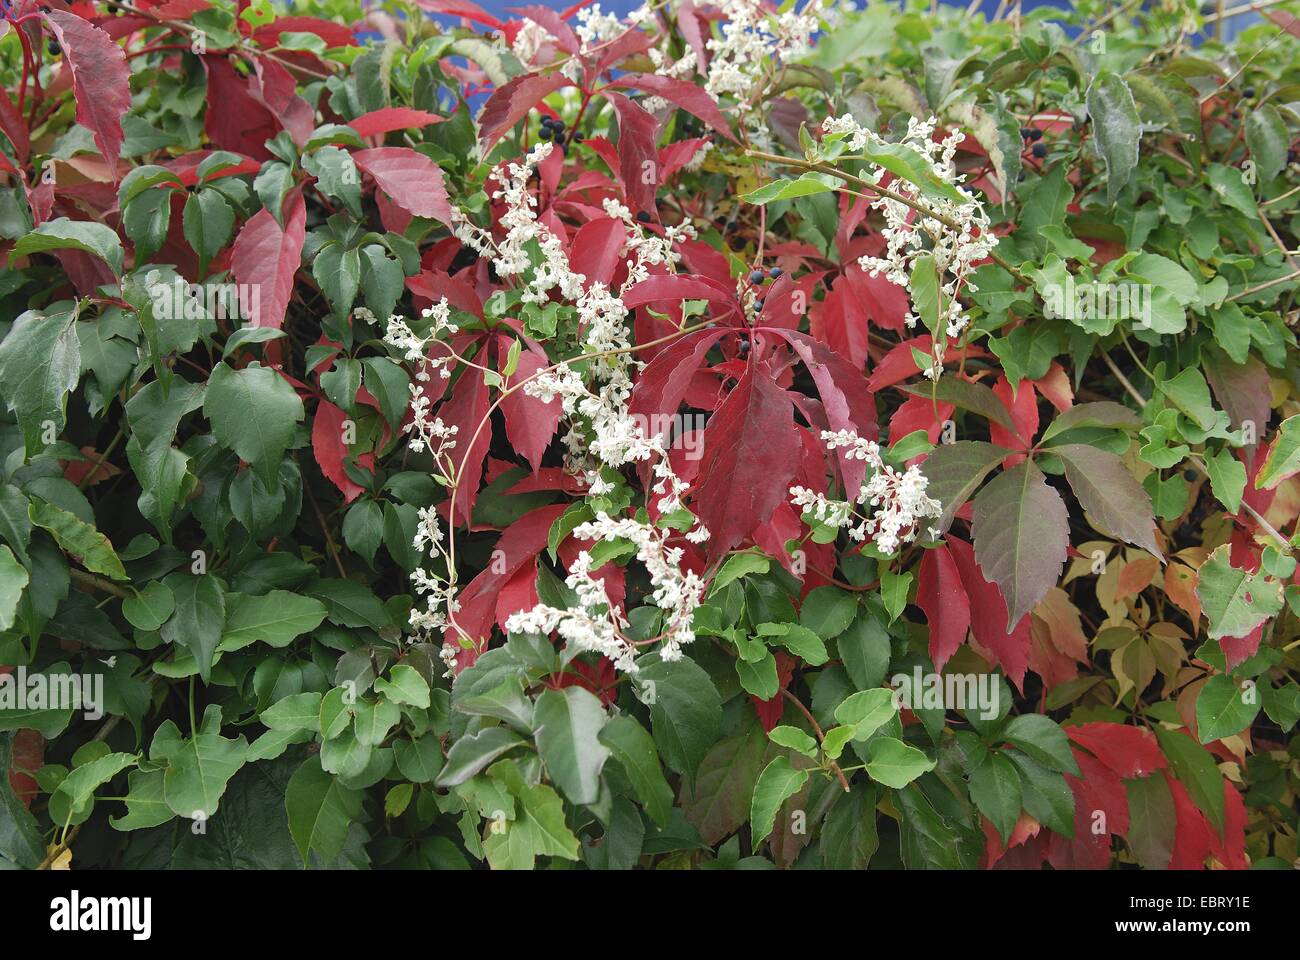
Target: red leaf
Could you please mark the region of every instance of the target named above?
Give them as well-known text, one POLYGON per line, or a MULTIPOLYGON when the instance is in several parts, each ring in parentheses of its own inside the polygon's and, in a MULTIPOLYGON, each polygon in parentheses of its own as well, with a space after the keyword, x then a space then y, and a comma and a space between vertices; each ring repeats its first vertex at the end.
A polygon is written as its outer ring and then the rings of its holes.
MULTIPOLYGON (((990 420, 990 440, 995 444, 1016 450, 1024 450, 1030 446, 1038 430, 1039 422, 1035 391, 1029 381, 1020 381, 1014 395, 1010 383, 1004 375, 999 377, 992 390, 1007 409, 1016 427, 1016 435, 990 420)), ((1009 457, 1003 463, 1008 467, 1013 466, 1024 457, 1009 457)))
POLYGON ((491 422, 480 427, 489 410, 489 390, 480 372, 466 367, 457 381, 447 402, 443 404, 438 413, 445 424, 456 427, 455 446, 448 452, 458 474, 457 517, 452 518, 453 523, 458 519, 467 526, 471 523, 473 505, 476 500, 491 437, 491 422))
POLYGON ((610 287, 615 271, 621 261, 621 253, 627 238, 627 229, 622 221, 609 217, 599 217, 585 223, 576 231, 570 245, 569 258, 574 268, 585 276, 587 289, 596 281, 610 287))
POLYGON ((373 178, 378 186, 400 207, 415 216, 433 218, 450 226, 452 214, 441 170, 432 160, 412 149, 403 147, 385 147, 353 152, 352 157, 358 167, 373 178))
POLYGON ((1244 834, 1247 816, 1242 796, 1225 777, 1224 783, 1225 797, 1225 821, 1224 838, 1221 843, 1217 835, 1211 834, 1211 852, 1218 861, 1230 869, 1244 870, 1249 868, 1249 863, 1246 857, 1244 834))
POLYGON ((490 14, 482 8, 469 0, 417 0, 417 4, 423 9, 432 13, 460 17, 498 29, 504 26, 503 22, 490 14))
POLYGON ((887 279, 883 274, 874 277, 855 264, 844 271, 850 291, 859 301, 867 319, 880 328, 900 332, 905 329, 905 317, 910 311, 910 303, 906 289, 887 279))
POLYGON ((1029 616, 1023 617, 1008 634, 1006 627, 1008 616, 1006 601, 997 585, 985 579, 976 564, 973 547, 968 543, 950 535, 946 541, 956 563, 970 606, 972 631, 976 642, 990 653, 1017 687, 1023 690, 1023 679, 1027 667, 1031 641, 1029 616))
POLYGON ((14 145, 17 158, 21 163, 25 163, 30 153, 30 134, 26 121, 18 112, 7 92, 0 91, 0 128, 14 145))
POLYGON ((625 306, 630 310, 643 305, 671 301, 678 303, 690 299, 699 299, 736 305, 736 298, 733 290, 714 280, 705 277, 685 274, 669 275, 653 275, 635 284, 625 292, 622 298, 625 306))
POLYGON ((1074 839, 1052 833, 1048 860, 1055 869, 1105 869, 1111 864, 1111 835, 1126 836, 1129 825, 1127 794, 1122 780, 1110 769, 1085 753, 1075 749, 1074 753, 1083 777, 1079 778, 1067 773, 1063 774, 1075 797, 1074 839))
POLYGON ((236 72, 226 57, 213 54, 202 57, 207 71, 208 80, 204 129, 213 147, 246 155, 260 161, 272 157, 264 142, 278 133, 278 121, 250 90, 250 81, 236 72))
POLYGON ((939 671, 965 640, 971 619, 970 603, 962 584, 956 563, 946 544, 935 549, 926 551, 922 557, 918 577, 917 603, 926 616, 930 631, 929 652, 935 670, 939 671))
POLYGON ((617 146, 620 163, 620 172, 633 212, 642 211, 653 214, 656 209, 655 202, 656 189, 661 180, 656 145, 658 125, 653 115, 625 96, 606 90, 603 95, 613 106, 618 117, 619 135, 617 146))
POLYGON ((165 20, 188 21, 194 14, 211 8, 210 0, 168 0, 149 11, 154 15, 165 20))
POLYGON ((557 46, 566 53, 578 54, 581 48, 579 39, 560 13, 548 7, 538 4, 519 7, 511 7, 507 12, 519 14, 532 20, 543 28, 555 38, 557 46))
POLYGON ((253 32, 253 39, 262 47, 274 46, 280 43, 281 35, 286 32, 305 33, 313 34, 324 40, 327 47, 332 48, 358 45, 353 31, 347 26, 331 21, 309 16, 279 16, 272 23, 259 26, 253 32))
POLYGON ((300 264, 305 237, 306 212, 301 190, 293 189, 284 200, 284 225, 283 229, 270 211, 264 208, 247 221, 236 239, 231 256, 231 270, 241 287, 240 294, 244 313, 252 326, 281 328, 293 290, 294 277, 300 264))
POLYGON ((690 387, 692 379, 704 360, 707 353, 726 331, 714 329, 686 335, 665 347, 641 372, 635 385, 629 406, 630 415, 653 424, 663 417, 677 412, 690 387))
POLYGON ((730 140, 736 139, 725 116, 712 96, 701 87, 691 82, 663 76, 636 73, 624 75, 610 85, 619 88, 645 90, 673 103, 693 115, 730 140))
POLYGON ((528 74, 517 77, 495 90, 485 105, 479 117, 480 140, 484 157, 489 152, 496 142, 548 95, 573 83, 560 72, 547 75, 528 74))
MULTIPOLYGON (((471 665, 486 645, 496 613, 497 598, 503 586, 510 581, 523 565, 534 559, 546 547, 550 525, 567 508, 567 504, 561 503, 537 508, 519 519, 505 529, 494 546, 494 554, 500 562, 490 563, 464 588, 459 597, 460 608, 456 615, 457 624, 479 644, 474 651, 462 651, 456 661, 460 670, 471 665)), ((458 635, 455 629, 449 627, 444 634, 445 642, 456 643, 458 635)))
MULTIPOLYGON (((540 468, 543 454, 553 438, 562 413, 562 407, 558 396, 545 403, 521 389, 505 397, 501 403, 508 440, 532 466, 535 475, 540 468)), ((526 348, 521 351, 516 372, 508 381, 508 385, 524 380, 550 364, 546 356, 526 348)), ((499 352, 503 363, 510 338, 502 336, 499 352)))
POLYGON ((365 114, 346 123, 363 138, 401 130, 416 129, 443 122, 447 119, 424 111, 403 107, 386 107, 365 114))
MULTIPOLYGON (((873 397, 861 372, 827 346, 801 333, 764 328, 769 332, 785 339, 804 363, 816 384, 831 431, 850 430, 865 438, 874 439, 878 436, 873 397)), ((865 476, 866 464, 864 460, 849 459, 846 449, 836 452, 845 490, 858 491, 865 476)))
POLYGON ((787 496, 789 483, 797 467, 800 443, 793 419, 793 406, 787 394, 775 385, 773 372, 764 365, 751 367, 709 420, 705 435, 705 447, 695 491, 695 510, 712 535, 707 543, 710 559, 716 559, 742 541, 756 526, 766 521, 787 496))
POLYGON ((537 605, 539 598, 536 588, 537 566, 535 556, 531 562, 524 562, 512 577, 501 587, 496 599, 495 610, 496 623, 504 632, 506 620, 516 612, 530 610, 537 605))
POLYGON ((1191 799, 1186 787, 1166 770, 1162 772, 1173 798, 1176 820, 1174 844, 1169 869, 1178 870, 1198 870, 1204 868, 1206 858, 1210 853, 1214 838, 1214 833, 1208 821, 1191 799))
POLYGON ((332 482, 343 494, 346 503, 350 503, 365 490, 349 477, 344 467, 344 463, 349 451, 342 439, 346 412, 327 400, 321 399, 318 405, 313 422, 312 437, 313 454, 324 476, 332 482))
POLYGON ((72 76, 77 122, 91 131, 116 180, 117 163, 123 142, 122 118, 131 108, 130 75, 124 51, 107 33, 82 18, 60 10, 49 10, 44 16, 60 45, 72 76))
POLYGON ((1268 620, 1262 622, 1250 633, 1242 637, 1221 637, 1219 641, 1225 656, 1227 669, 1231 671, 1256 653, 1262 638, 1263 629, 1268 620))
POLYGON ((1144 777, 1168 765, 1151 732, 1138 727, 1108 722, 1095 722, 1064 728, 1071 740, 1087 750, 1121 778, 1144 777))

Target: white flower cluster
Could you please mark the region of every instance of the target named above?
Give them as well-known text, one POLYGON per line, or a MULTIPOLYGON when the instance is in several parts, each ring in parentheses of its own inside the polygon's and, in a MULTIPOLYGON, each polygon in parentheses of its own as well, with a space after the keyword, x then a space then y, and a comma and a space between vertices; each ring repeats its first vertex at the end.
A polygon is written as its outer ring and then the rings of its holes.
POLYGON ((519 61, 526 65, 531 64, 542 47, 556 39, 546 28, 529 18, 524 18, 522 25, 516 35, 511 47, 512 52, 519 61))
MULTIPOLYGON (((863 541, 870 537, 883 554, 892 554, 903 544, 915 540, 923 518, 937 519, 942 514, 942 504, 925 494, 929 480, 915 465, 901 472, 884 462, 877 443, 861 438, 850 430, 824 431, 820 434, 830 450, 844 449, 846 458, 865 461, 870 468, 868 476, 852 501, 836 501, 801 486, 790 487, 791 502, 826 525, 846 529, 853 540, 863 541), (870 512, 858 512, 854 505, 867 507, 870 512)), ((938 530, 928 528, 931 539, 938 536, 938 530)))
MULTIPOLYGON (((665 613, 659 653, 665 662, 681 658, 681 646, 693 640, 692 618, 705 585, 696 573, 681 570, 682 548, 666 546, 667 532, 629 518, 612 518, 601 512, 593 521, 579 525, 573 532, 578 539, 601 541, 625 539, 635 544, 637 557, 651 578, 653 602, 665 613)), ((517 612, 508 618, 506 628, 511 632, 548 634, 555 631, 575 650, 597 652, 609 658, 620 671, 636 674, 636 645, 623 634, 629 622, 607 596, 603 581, 591 577, 591 555, 583 550, 572 565, 565 582, 577 594, 578 606, 563 609, 541 604, 528 611, 517 612)))
POLYGON ((522 292, 523 302, 544 303, 549 300, 549 291, 557 287, 562 297, 571 301, 582 296, 585 277, 572 271, 561 240, 536 219, 536 200, 528 188, 528 181, 534 167, 549 156, 554 147, 551 141, 542 141, 535 145, 523 163, 510 162, 507 168, 508 179, 493 195, 493 199, 502 200, 506 208, 499 222, 508 232, 498 248, 494 263, 498 276, 505 277, 524 274, 532 265, 526 248, 529 241, 537 242, 544 258, 522 292))
MULTIPOLYGON (((907 203, 881 195, 870 205, 884 214, 886 225, 882 232, 888 244, 884 257, 862 256, 858 263, 874 277, 883 272, 889 281, 908 288, 916 259, 923 254, 931 254, 939 274, 942 297, 940 320, 949 339, 959 336, 969 321, 957 296, 977 289, 969 278, 973 264, 988 257, 998 243, 989 219, 979 199, 961 185, 963 177, 957 173, 953 157, 965 135, 958 129, 939 142, 932 138, 938 121, 933 117, 922 122, 912 117, 901 143, 924 159, 937 177, 952 185, 963 198, 962 202, 924 197, 919 187, 903 178, 894 178, 889 187, 893 193, 938 215, 926 216, 907 203)), ((849 150, 859 150, 870 144, 887 145, 875 132, 862 127, 849 115, 827 118, 822 125, 826 133, 846 135, 849 150)), ((924 373, 932 379, 940 375, 945 348, 939 330, 935 331, 935 363, 924 373)), ((886 171, 878 166, 874 179, 878 183, 886 171)), ((907 324, 914 327, 917 317, 909 314, 907 324)))
POLYGON ((711 54, 705 88, 715 98, 730 95, 738 99, 738 111, 745 115, 751 108, 748 99, 764 72, 805 55, 811 48, 812 37, 820 27, 820 10, 829 0, 811 0, 801 12, 792 8, 775 16, 761 0, 724 0, 719 5, 724 18, 720 28, 720 37, 710 39, 706 45, 711 54))

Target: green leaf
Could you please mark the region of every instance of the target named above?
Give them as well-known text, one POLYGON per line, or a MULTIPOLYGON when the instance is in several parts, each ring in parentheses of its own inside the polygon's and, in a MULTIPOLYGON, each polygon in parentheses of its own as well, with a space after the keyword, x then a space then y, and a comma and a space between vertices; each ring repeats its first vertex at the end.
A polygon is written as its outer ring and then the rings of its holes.
POLYGON ((19 563, 10 549, 6 546, 0 546, 0 631, 8 631, 13 625, 19 600, 29 581, 28 571, 19 563))
POLYGON ((381 698, 374 702, 359 699, 354 705, 354 731, 357 741, 364 747, 377 747, 381 745, 388 734, 401 721, 401 712, 397 705, 385 699, 381 698))
POLYGON ((78 250, 99 258, 107 263, 115 275, 122 275, 124 257, 121 242, 115 231, 103 224, 91 221, 73 221, 65 217, 46 221, 24 236, 16 243, 10 253, 11 258, 55 250, 78 250))
POLYGON ((290 832, 305 866, 309 861, 309 853, 314 850, 327 862, 335 859, 342 851, 350 824, 360 816, 363 796, 361 792, 344 787, 337 778, 324 771, 319 756, 315 755, 308 758, 290 779, 285 790, 285 805, 290 832))
POLYGON ((1160 870, 1168 868, 1173 854, 1177 816, 1172 794, 1164 776, 1155 775, 1147 777, 1125 780, 1130 822, 1127 839, 1140 865, 1147 870, 1160 870))
POLYGON ((650 818, 662 828, 668 823, 673 801, 673 793, 665 779, 652 736, 630 716, 617 716, 607 721, 598 734, 599 741, 608 748, 625 773, 650 818))
POLYGON ((768 732, 768 737, 773 743, 796 751, 810 758, 815 758, 818 748, 817 740, 796 727, 785 725, 778 725, 768 732))
POLYGON ((152 581, 134 595, 123 600, 122 607, 123 615, 131 625, 146 632, 157 630, 170 618, 175 608, 175 595, 162 581, 152 581))
POLYGON ((997 732, 995 739, 1013 744, 1034 760, 1050 770, 1069 773, 1080 777, 1080 771, 1072 751, 1067 735, 1054 720, 1041 714, 1027 713, 1015 717, 997 732))
POLYGON ((597 738, 608 717, 598 698, 580 686, 569 686, 560 690, 546 689, 537 697, 533 716, 534 734, 538 749, 551 779, 574 804, 595 803, 600 789, 600 772, 610 752, 597 738))
POLYGON ((1214 496, 1232 513, 1238 513, 1247 478, 1245 465, 1234 457, 1230 451, 1225 448, 1212 455, 1207 452, 1204 460, 1214 496))
POLYGON ((108 539, 91 525, 84 522, 76 516, 39 498, 34 498, 29 505, 29 518, 32 524, 48 531, 63 550, 78 559, 87 570, 121 581, 128 579, 121 562, 108 539))
POLYGON ((858 783, 851 785, 850 793, 839 797, 824 822, 820 846, 823 868, 831 870, 861 870, 866 868, 880 843, 877 830, 876 793, 874 788, 858 783))
POLYGON ((1069 544, 1068 514, 1060 496, 1048 485, 1042 473, 1032 461, 1027 460, 1000 474, 975 497, 972 528, 976 557, 984 577, 998 584, 1008 604, 1008 633, 1029 610, 1033 608, 1059 580, 1069 544))
POLYGON ((225 593, 219 581, 209 573, 202 576, 179 576, 172 580, 172 587, 175 598, 175 612, 162 626, 160 632, 165 642, 187 649, 194 657, 201 677, 207 682, 213 665, 225 620, 225 593))
POLYGON ((115 830, 124 831, 142 830, 161 825, 173 819, 176 815, 164 800, 164 772, 160 770, 134 770, 128 776, 128 790, 125 800, 127 812, 123 817, 109 817, 110 826, 115 830))
POLYGON ((1230 545, 1223 544, 1213 552, 1200 568, 1196 594, 1209 623, 1210 639, 1248 636, 1260 623, 1280 613, 1283 603, 1283 587, 1282 582, 1232 567, 1230 561, 1230 545))
POLYGON ((804 598, 799 613, 800 624, 823 639, 831 639, 843 633, 853 621, 858 607, 857 598, 850 592, 832 585, 813 588, 804 598))
POLYGON ((227 243, 231 235, 235 220, 234 210, 218 190, 206 189, 189 195, 183 209, 183 231, 187 242, 199 257, 201 272, 227 243))
POLYGON ((1108 71, 1103 71, 1095 77, 1087 92, 1086 104, 1093 123, 1092 130, 1106 167, 1107 203, 1114 204, 1121 190, 1129 183, 1138 162, 1141 133, 1141 122, 1132 93, 1122 78, 1108 71))
POLYGON ((51 811, 60 825, 70 822, 78 822, 88 812, 93 800, 94 791, 123 770, 137 763, 139 758, 134 754, 122 753, 109 753, 76 767, 61 782, 51 798, 51 811))
POLYGON ((462 737, 453 744, 435 784, 441 788, 453 787, 467 780, 482 770, 503 754, 524 742, 518 735, 503 727, 489 727, 469 736, 462 737))
POLYGON ((886 688, 874 688, 852 694, 835 707, 834 716, 837 723, 847 725, 853 728, 853 740, 866 740, 878 729, 897 715, 898 711, 894 701, 894 692, 886 688))
POLYGON ((322 696, 319 692, 305 692, 285 697, 261 712, 258 719, 271 730, 286 730, 290 731, 302 729, 318 731, 322 696))
POLYGON ((1239 687, 1230 677, 1220 674, 1211 677, 1199 693, 1196 703, 1196 719, 1200 743, 1205 744, 1242 732, 1252 724, 1260 708, 1258 693, 1252 681, 1239 687))
POLYGON ((755 848, 769 836, 775 824, 776 816, 782 804, 801 790, 808 779, 810 773, 805 769, 795 769, 787 756, 779 756, 770 762, 760 775, 755 785, 751 805, 752 843, 755 848))
POLYGON ((929 453, 921 467, 928 480, 926 493, 942 505, 943 511, 935 526, 943 532, 949 527, 955 514, 967 501, 987 475, 1013 452, 1005 448, 981 441, 957 441, 950 444, 941 444, 929 453))
POLYGON ((326 606, 318 600, 282 590, 273 590, 262 596, 230 594, 225 625, 220 637, 220 650, 225 651, 238 650, 260 641, 275 649, 285 647, 300 635, 315 630, 325 618, 326 606))
POLYGON ((77 387, 81 373, 80 345, 73 316, 69 314, 45 315, 34 310, 19 315, 0 346, 0 393, 18 421, 29 457, 39 453, 55 439, 66 423, 65 410, 67 395, 77 387))
POLYGON ((1257 489, 1273 489, 1284 480, 1300 472, 1300 416, 1293 416, 1282 421, 1267 457, 1258 474, 1255 483, 1257 489))
POLYGON ((799 197, 829 192, 835 189, 840 181, 829 175, 810 172, 794 179, 782 179, 770 182, 741 197, 747 204, 764 205, 773 201, 793 199, 799 197))
POLYGON ((702 759, 716 741, 722 724, 721 698, 709 675, 691 659, 684 657, 678 661, 667 662, 651 660, 641 668, 637 683, 638 694, 650 707, 653 737, 667 765, 691 780, 702 759))
POLYGON ((220 799, 230 780, 245 762, 248 746, 243 735, 233 740, 220 736, 222 710, 219 705, 211 704, 205 712, 200 730, 187 740, 183 739, 174 723, 166 720, 155 735, 150 751, 150 760, 166 760, 168 765, 164 775, 164 792, 167 805, 179 816, 194 819, 199 817, 210 818, 216 813, 220 799))
POLYGON ((731 554, 720 568, 711 585, 709 595, 713 596, 723 589, 726 585, 739 578, 751 573, 766 573, 770 565, 769 559, 761 554, 749 552, 731 554))
POLYGON ((304 419, 303 404, 290 384, 278 372, 255 363, 236 371, 222 361, 212 370, 204 403, 204 412, 212 424, 214 434, 219 443, 231 449, 252 466, 268 490, 278 487, 278 468, 281 457, 293 441, 296 423, 304 419))
POLYGON ((784 647, 792 653, 814 666, 824 664, 829 657, 822 637, 807 627, 799 624, 767 622, 759 624, 755 629, 756 635, 766 638, 784 647))
POLYGON ((1222 836, 1225 823, 1225 804, 1224 779, 1213 756, 1191 736, 1181 731, 1170 731, 1156 724, 1154 732, 1161 749, 1178 779, 1186 788, 1191 799, 1222 836))
POLYGON ((1075 799, 1074 794, 1062 773, 1050 770, 1027 755, 1015 749, 1007 749, 1001 752, 1015 764, 1020 774, 1022 801, 1025 811, 1048 828, 1069 838, 1074 836, 1075 799))
POLYGON ((429 684, 415 668, 406 664, 397 664, 390 671, 390 679, 377 679, 374 686, 376 692, 382 694, 394 703, 407 704, 420 709, 427 709, 431 704, 429 684))
POLYGON ((433 781, 442 769, 443 757, 440 744, 436 736, 428 735, 412 741, 398 739, 394 744, 394 758, 400 773, 413 783, 427 783, 433 781))
POLYGON ((763 649, 762 656, 755 660, 739 658, 735 661, 735 669, 746 692, 762 700, 769 700, 778 694, 780 687, 778 673, 775 659, 769 650, 763 649))
POLYGON ((1005 847, 1020 815, 1022 800, 1020 778, 1016 768, 1010 760, 996 753, 988 753, 984 760, 971 774, 970 783, 971 797, 977 807, 989 820, 997 831, 1005 847))
POLYGON ((871 742, 869 749, 870 761, 865 768, 872 779, 889 787, 900 789, 935 767, 935 761, 928 758, 924 752, 895 738, 882 736, 871 742))
POLYGON ((1255 105, 1245 114, 1245 139, 1252 158, 1255 162, 1258 182, 1265 185, 1272 180, 1285 168, 1292 139, 1286 124, 1278 110, 1271 104, 1255 105))
POLYGON ((490 861, 496 866, 504 847, 522 843, 528 851, 526 864, 520 864, 511 856, 512 865, 532 867, 532 856, 557 856, 572 860, 578 859, 579 842, 569 829, 565 820, 563 803, 558 794, 546 785, 528 785, 514 762, 505 758, 489 768, 489 775, 503 784, 519 805, 519 814, 514 821, 507 821, 504 830, 491 832, 483 847, 490 861))

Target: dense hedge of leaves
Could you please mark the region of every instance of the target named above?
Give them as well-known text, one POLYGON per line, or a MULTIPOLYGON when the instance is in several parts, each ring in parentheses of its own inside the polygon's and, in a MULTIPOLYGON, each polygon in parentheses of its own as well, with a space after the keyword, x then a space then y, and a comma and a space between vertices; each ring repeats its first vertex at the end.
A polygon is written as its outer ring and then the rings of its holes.
POLYGON ((1021 867, 1281 867, 1297 862, 1299 592, 1292 536, 1300 508, 1300 387, 1296 367, 1300 19, 1276 10, 1229 48, 1207 36, 1193 2, 1161 0, 1129 19, 1104 4, 988 22, 945 8, 660 0, 621 22, 593 8, 522 7, 503 23, 466 0, 372 4, 315 0, 287 12, 244 0, 20 1, 4 6, 0 109, 0 693, 0 865, 24 867, 1021 867))

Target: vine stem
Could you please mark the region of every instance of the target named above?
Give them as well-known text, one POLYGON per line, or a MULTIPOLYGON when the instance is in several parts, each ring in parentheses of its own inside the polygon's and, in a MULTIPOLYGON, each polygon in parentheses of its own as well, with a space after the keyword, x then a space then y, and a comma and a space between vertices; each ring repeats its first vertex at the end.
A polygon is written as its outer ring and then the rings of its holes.
MULTIPOLYGON (((783 689, 782 693, 784 698, 795 705, 812 726, 819 743, 824 742, 824 734, 820 726, 811 712, 798 698, 787 689, 783 689)), ((845 793, 850 792, 850 787, 843 771, 835 760, 829 760, 831 770, 835 773, 845 793)))

